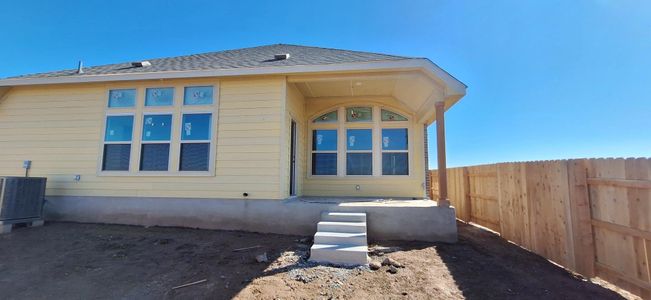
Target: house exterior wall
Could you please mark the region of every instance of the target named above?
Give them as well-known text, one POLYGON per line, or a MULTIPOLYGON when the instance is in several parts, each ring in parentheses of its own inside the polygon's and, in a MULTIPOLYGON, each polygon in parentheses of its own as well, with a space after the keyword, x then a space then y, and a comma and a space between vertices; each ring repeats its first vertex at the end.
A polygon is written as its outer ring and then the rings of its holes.
MULTIPOLYGON (((344 97, 322 98, 307 98, 306 103, 306 120, 307 124, 306 141, 306 170, 304 174, 303 195, 308 196, 345 196, 368 197, 408 197, 421 198, 425 197, 425 190, 424 135, 424 125, 417 123, 414 113, 410 115, 409 110, 392 97, 376 96, 378 97, 344 97), (310 134, 313 126, 312 120, 322 114, 342 106, 346 107, 355 106, 378 106, 387 108, 408 117, 410 171, 408 176, 317 176, 311 175, 309 164, 311 159, 310 134), (355 189, 358 184, 360 189, 355 189)), ((339 155, 345 155, 340 149, 339 155)), ((345 165, 340 165, 339 168, 345 168, 345 165)))
POLYGON ((303 96, 294 84, 286 84, 286 110, 283 134, 283 156, 282 165, 283 171, 281 180, 282 184, 281 188, 284 196, 289 198, 290 194, 290 182, 291 136, 291 122, 293 119, 296 123, 296 133, 297 137, 296 146, 296 173, 296 196, 303 196, 303 191, 304 175, 306 171, 306 145, 307 139, 305 107, 305 100, 303 96))
MULTIPOLYGON (((289 197, 291 138, 290 125, 293 118, 297 123, 296 193, 299 196, 420 197, 425 196, 424 128, 409 110, 391 97, 364 97, 304 98, 298 89, 282 77, 250 77, 235 79, 197 79, 144 81, 113 83, 13 87, 0 102, 0 175, 23 175, 22 160, 33 160, 30 175, 48 177, 47 196, 183 197, 191 198, 282 199, 289 197), (107 110, 108 90, 123 88, 136 88, 138 92, 133 149, 139 146, 138 138, 142 124, 138 117, 142 115, 145 88, 175 86, 175 102, 182 101, 183 86, 213 85, 215 89, 213 124, 216 139, 212 146, 214 167, 211 174, 191 176, 178 173, 155 174, 133 171, 126 175, 109 175, 100 171, 98 162, 102 154, 102 136, 107 110), (362 176, 320 177, 310 175, 311 137, 311 120, 333 107, 371 105, 386 107, 409 117, 410 176, 362 176), (81 181, 74 181, 75 175, 81 175, 81 181)), ((180 127, 180 112, 174 118, 172 143, 178 143, 180 127)), ((171 168, 178 164, 178 152, 171 150, 171 168)))
MULTIPOLYGON (((281 186, 281 142, 283 127, 286 86, 283 77, 261 77, 242 79, 222 79, 164 80, 114 83, 15 87, 8 92, 0 103, 0 175, 23 175, 22 160, 32 160, 31 176, 48 176, 47 196, 107 196, 140 197, 239 198, 244 198, 243 193, 248 193, 250 199, 281 199, 285 196, 281 186), (215 85, 213 128, 217 142, 213 144, 214 174, 199 176, 182 175, 178 173, 152 175, 141 172, 125 175, 107 175, 100 172, 98 162, 102 152, 102 133, 105 120, 108 90, 115 88, 137 88, 138 94, 137 103, 142 107, 145 87, 172 86, 176 89, 175 102, 182 101, 183 86, 202 85, 215 85), (81 175, 81 181, 74 181, 74 175, 81 175)), ((172 144, 179 139, 179 116, 174 114, 172 144)), ((136 140, 141 127, 137 110, 134 125, 134 142, 132 149, 139 146, 136 140)))

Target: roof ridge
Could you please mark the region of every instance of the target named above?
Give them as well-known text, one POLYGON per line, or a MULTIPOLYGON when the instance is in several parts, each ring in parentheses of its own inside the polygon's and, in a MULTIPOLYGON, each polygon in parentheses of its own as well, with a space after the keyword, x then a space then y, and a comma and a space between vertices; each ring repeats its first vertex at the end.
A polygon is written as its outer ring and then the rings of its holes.
POLYGON ((389 56, 397 58, 405 59, 420 58, 418 57, 414 57, 406 56, 391 54, 375 52, 368 51, 354 50, 335 48, 329 47, 315 46, 311 46, 292 44, 284 44, 280 43, 278 44, 274 44, 268 45, 266 46, 277 45, 282 45, 300 47, 328 50, 352 52, 370 54, 389 56))
MULTIPOLYGON (((238 51, 256 49, 269 47, 274 46, 286 46, 317 49, 328 50, 359 53, 362 54, 370 54, 379 55, 397 58, 404 59, 422 58, 420 57, 413 57, 390 54, 375 52, 356 50, 352 50, 336 48, 317 46, 311 46, 294 44, 277 43, 273 44, 268 44, 248 47, 232 49, 228 49, 190 54, 153 58, 145 59, 150 60, 167 59, 174 58, 189 57, 210 54, 215 54, 227 52, 232 51, 238 51)), ((119 62, 114 64, 120 64, 119 62)))

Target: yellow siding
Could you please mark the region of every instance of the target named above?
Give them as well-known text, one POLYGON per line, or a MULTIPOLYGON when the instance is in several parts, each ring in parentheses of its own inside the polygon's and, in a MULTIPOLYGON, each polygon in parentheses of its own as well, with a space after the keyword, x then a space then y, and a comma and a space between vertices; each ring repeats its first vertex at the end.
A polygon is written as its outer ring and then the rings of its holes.
POLYGON ((281 133, 284 129, 280 122, 284 119, 285 83, 283 77, 240 80, 174 80, 109 84, 90 84, 12 88, 0 104, 0 175, 23 175, 22 160, 32 160, 31 176, 48 176, 47 195, 102 196, 197 197, 202 198, 242 198, 242 193, 247 192, 253 199, 277 199, 285 197, 281 188, 281 133), (216 98, 219 108, 215 117, 217 133, 215 166, 215 176, 152 176, 141 173, 127 176, 112 176, 98 175, 98 162, 101 152, 101 133, 104 120, 107 90, 111 88, 144 88, 150 86, 172 85, 177 86, 202 84, 215 83, 219 94, 216 98), (73 179, 76 174, 81 175, 81 181, 76 183, 73 179))
POLYGON ((282 186, 283 190, 283 195, 289 196, 290 177, 290 165, 289 161, 291 154, 291 120, 293 119, 296 123, 297 136, 296 153, 296 195, 300 197, 303 193, 303 187, 304 175, 306 171, 305 162, 306 164, 305 153, 306 155, 305 144, 307 140, 306 133, 305 101, 303 96, 297 88, 292 84, 287 84, 287 99, 285 125, 285 131, 282 132, 285 135, 284 146, 286 152, 283 168, 282 186))
MULTIPOLYGON (((388 197, 424 197, 425 193, 424 185, 425 181, 423 125, 416 122, 413 114, 408 114, 409 110, 391 97, 338 97, 334 98, 309 98, 306 102, 306 122, 310 125, 310 120, 332 109, 340 106, 363 105, 380 105, 394 110, 410 117, 410 151, 409 155, 411 163, 409 176, 400 176, 354 177, 350 176, 338 177, 324 177, 312 176, 306 172, 303 179, 303 194, 307 196, 348 196, 371 197, 375 196, 388 197), (360 190, 356 190, 356 185, 360 185, 360 190)), ((311 154, 311 148, 305 149, 306 156, 311 154)), ((308 141, 309 137, 305 136, 308 141)))
MULTIPOLYGON (((304 98, 300 91, 281 77, 258 77, 242 79, 210 79, 176 80, 24 87, 11 88, 0 103, 0 175, 23 175, 22 160, 32 160, 31 176, 48 176, 47 195, 92 196, 126 196, 223 198, 242 198, 245 191, 252 199, 282 199, 289 196, 290 123, 293 118, 297 123, 297 195, 318 196, 357 196, 420 197, 424 196, 423 125, 416 122, 410 110, 391 97, 319 98, 304 98), (138 88, 141 95, 144 88, 155 86, 171 86, 180 87, 201 84, 215 84, 217 108, 214 120, 217 134, 214 176, 155 176, 134 172, 127 176, 107 176, 98 172, 98 160, 101 154, 102 129, 106 113, 107 91, 112 88, 138 88), (328 109, 342 105, 363 105, 368 104, 390 107, 411 117, 410 132, 411 158, 410 177, 352 177, 320 178, 310 176, 308 163, 310 154, 309 139, 311 119, 328 109), (73 181, 75 174, 81 175, 81 182, 73 181), (360 184, 360 191, 354 188, 360 184)), ((140 130, 138 122, 134 123, 136 131, 140 130)), ((177 104, 181 93, 177 90, 177 104)), ((179 161, 172 159, 173 166, 179 161)))

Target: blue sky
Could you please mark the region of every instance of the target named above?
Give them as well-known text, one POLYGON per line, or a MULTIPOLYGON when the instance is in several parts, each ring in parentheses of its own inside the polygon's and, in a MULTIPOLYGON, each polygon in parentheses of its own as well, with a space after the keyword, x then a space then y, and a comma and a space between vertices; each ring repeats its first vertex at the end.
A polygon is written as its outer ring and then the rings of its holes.
MULTIPOLYGON (((75 68, 78 60, 84 60, 85 66, 277 43, 290 43, 386 53, 429 58, 468 85, 468 95, 446 114, 448 165, 456 166, 495 162, 585 157, 614 157, 651 156, 651 1, 595 0, 591 1, 300 1, 158 1, 13 1, 3 3, 0 13, 0 77, 53 70, 75 68)), ((435 157, 434 128, 430 126, 430 156, 435 157)), ((429 164, 435 168, 435 158, 429 164)))

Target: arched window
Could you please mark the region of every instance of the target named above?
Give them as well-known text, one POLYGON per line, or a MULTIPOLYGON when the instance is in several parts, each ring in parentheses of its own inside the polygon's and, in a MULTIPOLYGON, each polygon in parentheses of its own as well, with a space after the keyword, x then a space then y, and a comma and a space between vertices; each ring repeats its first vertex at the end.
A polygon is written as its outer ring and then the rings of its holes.
POLYGON ((409 119, 403 115, 379 106, 354 106, 350 107, 340 107, 336 110, 325 113, 312 120, 312 126, 311 174, 317 176, 321 175, 342 176, 371 176, 394 175, 409 175, 409 119), (343 166, 340 171, 337 166, 343 166))
POLYGON ((381 120, 384 121, 407 121, 407 118, 397 113, 384 109, 382 109, 381 112, 381 120))
POLYGON ((336 110, 324 114, 318 117, 313 120, 313 123, 336 123, 338 119, 338 115, 336 110))

